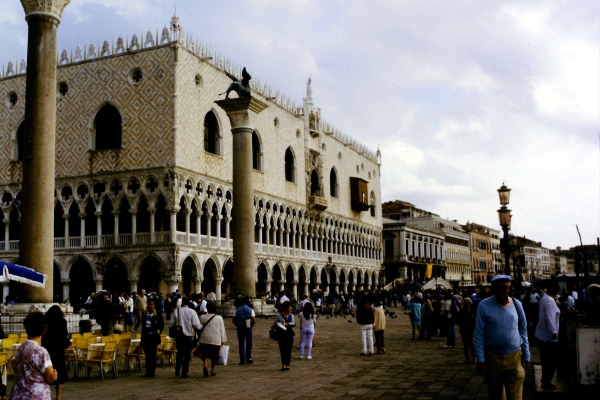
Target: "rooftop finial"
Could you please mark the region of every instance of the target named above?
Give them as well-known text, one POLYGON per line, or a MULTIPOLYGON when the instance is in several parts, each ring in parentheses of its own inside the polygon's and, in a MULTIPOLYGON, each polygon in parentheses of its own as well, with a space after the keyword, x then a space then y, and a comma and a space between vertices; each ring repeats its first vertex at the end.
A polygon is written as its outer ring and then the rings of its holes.
POLYGON ((310 103, 312 100, 312 94, 311 81, 311 77, 309 74, 309 78, 307 84, 307 99, 310 103))

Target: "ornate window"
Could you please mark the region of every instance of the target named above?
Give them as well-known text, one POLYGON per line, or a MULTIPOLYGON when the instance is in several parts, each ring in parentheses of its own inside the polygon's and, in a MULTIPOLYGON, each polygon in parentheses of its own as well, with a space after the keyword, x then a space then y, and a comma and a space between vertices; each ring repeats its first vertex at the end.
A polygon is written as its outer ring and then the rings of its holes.
POLYGON ((204 126, 204 149, 205 151, 213 154, 220 155, 220 138, 219 127, 217 119, 215 115, 211 110, 205 115, 204 126))
POLYGON ((314 168, 311 174, 310 192, 310 195, 313 196, 321 197, 321 191, 319 177, 317 172, 314 168))
POLYGON ((293 182, 295 182, 295 161, 293 153, 290 147, 289 146, 286 150, 285 155, 285 177, 286 181, 293 182))
POLYGON ((330 196, 333 197, 337 198, 338 196, 338 181, 337 174, 334 168, 332 168, 330 174, 330 196))
POLYGON ((371 204, 370 210, 371 216, 374 217, 376 216, 376 204, 374 192, 371 192, 370 199, 370 206, 371 204))
POLYGON ((98 112, 94 120, 95 136, 95 150, 101 150, 121 148, 122 146, 122 117, 118 110, 113 106, 109 104, 105 104, 98 112))

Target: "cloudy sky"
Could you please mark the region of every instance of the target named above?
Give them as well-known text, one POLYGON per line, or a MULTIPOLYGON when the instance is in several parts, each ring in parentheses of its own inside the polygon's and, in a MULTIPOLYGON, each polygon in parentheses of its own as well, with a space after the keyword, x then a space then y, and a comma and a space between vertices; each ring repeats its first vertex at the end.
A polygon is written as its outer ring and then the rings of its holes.
MULTIPOLYGON (((183 28, 220 53, 248 69, 252 75, 299 102, 304 97, 307 78, 312 75, 313 96, 326 121, 375 149, 379 145, 383 153, 382 178, 382 201, 401 199, 462 223, 473 221, 497 228, 498 190, 503 181, 512 189, 513 233, 543 242, 544 247, 570 247, 579 243, 575 226, 579 225, 585 243, 595 243, 600 233, 600 11, 599 1, 480 1, 272 0, 218 1, 210 0, 72 0, 65 12, 59 31, 59 50, 164 27, 170 20, 176 3, 183 28)), ((27 28, 19 0, 0 0, 0 62, 21 59, 26 54, 27 28)))

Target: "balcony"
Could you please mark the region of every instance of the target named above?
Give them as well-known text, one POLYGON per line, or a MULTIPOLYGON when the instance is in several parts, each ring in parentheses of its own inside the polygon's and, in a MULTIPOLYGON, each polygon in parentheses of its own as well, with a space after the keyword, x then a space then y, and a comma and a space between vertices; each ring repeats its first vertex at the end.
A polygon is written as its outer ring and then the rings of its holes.
POLYGON ((308 207, 320 211, 324 211, 328 206, 326 199, 322 197, 312 195, 308 197, 308 207))

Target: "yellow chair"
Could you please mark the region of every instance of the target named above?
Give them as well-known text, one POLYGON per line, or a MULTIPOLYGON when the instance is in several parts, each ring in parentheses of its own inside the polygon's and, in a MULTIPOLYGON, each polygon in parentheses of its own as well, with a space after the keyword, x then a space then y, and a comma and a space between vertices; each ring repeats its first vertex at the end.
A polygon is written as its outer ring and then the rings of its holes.
POLYGON ((86 338, 77 338, 74 342, 74 349, 75 365, 73 377, 74 379, 78 379, 78 373, 80 368, 85 365, 85 363, 87 360, 88 348, 88 344, 86 338))
POLYGON ((11 346, 16 343, 14 340, 6 338, 8 339, 2 339, 2 349, 5 351, 10 350, 11 346))
POLYGON ((21 333, 19 336, 19 338, 23 338, 27 339, 28 336, 27 333, 21 333))
POLYGON ((136 339, 141 339, 141 333, 136 333, 136 339))
POLYGON ((19 335, 17 334, 9 334, 7 338, 12 340, 16 343, 17 343, 19 339, 19 335))
POLYGON ((116 341, 107 341, 102 351, 92 352, 93 353, 97 353, 97 356, 92 355, 91 357, 89 352, 88 354, 88 358, 86 362, 87 368, 87 376, 89 376, 90 369, 95 367, 99 367, 102 380, 104 381, 104 365, 108 364, 112 367, 113 379, 117 377, 116 363, 115 359, 116 345, 116 341))
POLYGON ((74 340, 82 337, 83 336, 79 333, 72 333, 71 335, 71 339, 74 340))
POLYGON ((105 343, 109 341, 113 341, 113 338, 109 336, 102 336, 101 339, 101 343, 105 343))
POLYGON ((8 358, 9 357, 7 352, 0 352, 0 375, 2 375, 3 374, 5 369, 7 368, 8 358))
POLYGON ((114 334, 109 336, 113 339, 111 340, 117 341, 117 345, 119 343, 122 338, 123 337, 119 334, 114 334))
POLYGON ((26 342, 29 339, 25 338, 21 338, 21 336, 18 341, 18 344, 22 344, 26 342))
POLYGON ((126 369, 130 376, 131 369, 130 365, 132 359, 137 361, 137 369, 142 370, 142 358, 144 357, 143 348, 140 342, 134 342, 136 343, 131 343, 125 359, 126 365, 126 369))
POLYGON ((122 332, 121 337, 123 339, 131 339, 131 332, 122 332))
MULTIPOLYGON (((127 361, 127 355, 129 350, 130 344, 130 339, 121 339, 117 344, 117 350, 115 358, 118 366, 119 361, 123 361, 124 363, 124 368, 122 369, 126 370, 127 369, 125 364, 127 361)), ((118 369, 117 372, 118 374, 118 369)))
POLYGON ((82 337, 85 338, 90 337, 88 336, 93 336, 95 335, 91 332, 86 332, 84 333, 83 333, 82 337))
POLYGON ((97 343, 97 339, 96 336, 88 336, 88 337, 84 339, 86 340, 88 345, 90 344, 94 344, 97 343))
POLYGON ((171 338, 167 338, 165 342, 162 346, 160 351, 161 359, 163 370, 165 369, 164 360, 166 356, 167 360, 168 358, 169 364, 172 364, 174 359, 177 352, 176 344, 175 339, 171 338))

